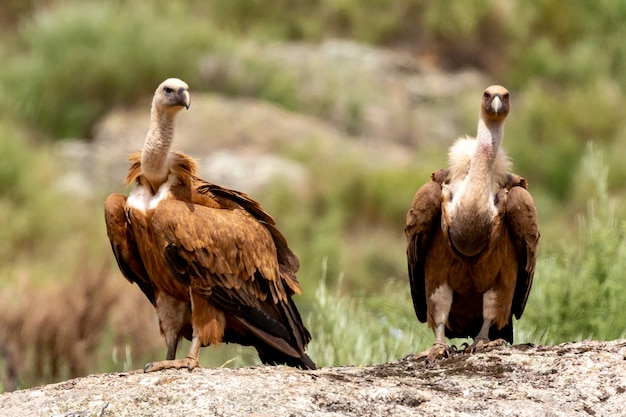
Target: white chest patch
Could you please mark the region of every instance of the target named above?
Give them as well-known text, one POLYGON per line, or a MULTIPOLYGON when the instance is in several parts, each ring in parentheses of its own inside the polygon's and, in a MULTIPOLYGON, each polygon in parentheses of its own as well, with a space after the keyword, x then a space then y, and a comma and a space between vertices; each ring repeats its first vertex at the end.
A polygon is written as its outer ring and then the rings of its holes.
POLYGON ((149 188, 142 185, 137 185, 130 194, 127 200, 127 204, 128 206, 138 210, 145 211, 152 210, 156 208, 160 202, 166 199, 172 186, 177 183, 177 178, 172 174, 170 174, 166 182, 160 186, 156 194, 152 194, 149 188))

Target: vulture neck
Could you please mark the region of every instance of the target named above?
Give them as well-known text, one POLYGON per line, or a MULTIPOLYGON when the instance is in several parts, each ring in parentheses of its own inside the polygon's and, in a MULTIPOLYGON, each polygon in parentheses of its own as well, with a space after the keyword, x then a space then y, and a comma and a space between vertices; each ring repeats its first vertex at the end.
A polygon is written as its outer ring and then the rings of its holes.
POLYGON ((170 113, 159 110, 153 103, 150 126, 142 152, 141 161, 142 173, 149 183, 153 193, 156 193, 160 186, 166 181, 170 171, 169 160, 169 153, 173 138, 175 113, 170 113))
POLYGON ((451 217, 451 223, 449 227, 449 235, 453 246, 462 254, 469 257, 477 255, 485 249, 491 237, 494 216, 498 213, 495 205, 493 191, 493 170, 503 133, 503 121, 485 121, 482 117, 478 124, 477 140, 475 153, 470 162, 468 173, 456 198, 454 211, 451 217))
MULTIPOLYGON (((485 121, 482 117, 478 123, 476 141, 477 141, 475 153, 471 160, 467 177, 468 187, 477 188, 475 191, 482 190, 489 192, 496 157, 502 140, 504 129, 504 125, 503 121, 485 121)), ((485 196, 483 191, 480 195, 485 196)))

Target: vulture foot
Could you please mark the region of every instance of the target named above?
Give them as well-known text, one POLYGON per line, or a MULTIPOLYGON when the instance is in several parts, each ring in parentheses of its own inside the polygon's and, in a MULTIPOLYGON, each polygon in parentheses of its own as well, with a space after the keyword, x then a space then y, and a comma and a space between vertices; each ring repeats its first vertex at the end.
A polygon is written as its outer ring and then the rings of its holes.
POLYGON ((180 369, 185 368, 190 371, 199 366, 198 360, 194 358, 187 357, 183 359, 173 360, 166 360, 154 362, 151 362, 145 365, 144 369, 144 373, 158 371, 166 369, 180 369))
POLYGON ((446 344, 434 343, 430 348, 420 353, 407 356, 407 359, 412 360, 418 361, 424 359, 427 364, 434 363, 442 359, 451 357, 456 351, 456 347, 451 347, 446 344))
POLYGON ((503 339, 498 339, 491 341, 483 339, 476 339, 472 345, 467 345, 463 352, 466 353, 473 353, 478 352, 485 351, 492 348, 504 346, 508 343, 503 339))

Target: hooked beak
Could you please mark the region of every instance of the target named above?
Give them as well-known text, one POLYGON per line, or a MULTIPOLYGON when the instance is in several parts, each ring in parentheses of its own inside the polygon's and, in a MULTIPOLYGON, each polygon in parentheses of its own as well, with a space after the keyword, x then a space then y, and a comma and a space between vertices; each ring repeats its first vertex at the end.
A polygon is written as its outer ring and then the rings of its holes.
POLYGON ((178 90, 178 96, 180 100, 182 105, 187 109, 190 107, 190 95, 188 91, 182 88, 178 90))
POLYGON ((493 98, 490 106, 492 111, 497 115, 500 110, 501 110, 503 106, 502 101, 500 95, 496 94, 493 98))

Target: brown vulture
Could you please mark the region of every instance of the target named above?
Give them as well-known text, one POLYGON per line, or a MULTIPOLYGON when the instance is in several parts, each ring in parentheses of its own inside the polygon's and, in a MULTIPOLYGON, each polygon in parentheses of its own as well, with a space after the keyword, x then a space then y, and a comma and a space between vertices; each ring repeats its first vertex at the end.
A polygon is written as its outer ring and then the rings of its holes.
POLYGON ((292 299, 294 293, 301 294, 301 287, 296 277, 299 261, 269 215, 246 194, 215 185, 199 178, 195 161, 182 153, 170 151, 173 135, 175 117, 180 110, 191 105, 187 84, 178 79, 168 79, 157 88, 152 102, 150 127, 142 151, 129 155, 131 166, 125 180, 127 186, 135 184, 128 198, 119 194, 111 194, 105 201, 105 217, 108 236, 120 270, 129 281, 137 284, 155 308, 161 331, 167 346, 166 360, 147 364, 144 371, 198 366, 198 354, 201 347, 227 342, 254 346, 264 364, 283 364, 312 370, 316 366, 304 352, 310 336, 292 299), (175 359, 178 342, 183 337, 192 340, 186 359, 175 359))
POLYGON ((419 321, 426 322, 435 334, 435 342, 431 348, 416 356, 433 361, 451 353, 445 338, 473 338, 472 350, 513 342, 512 314, 519 319, 523 313, 533 280, 539 234, 536 210, 533 199, 527 190, 526 180, 510 172, 510 161, 500 146, 504 130, 504 122, 511 106, 509 92, 503 86, 490 86, 484 91, 480 105, 480 113, 476 138, 459 138, 449 150, 449 167, 433 174, 431 180, 417 191, 406 218, 407 257, 411 291, 414 307, 419 321))

